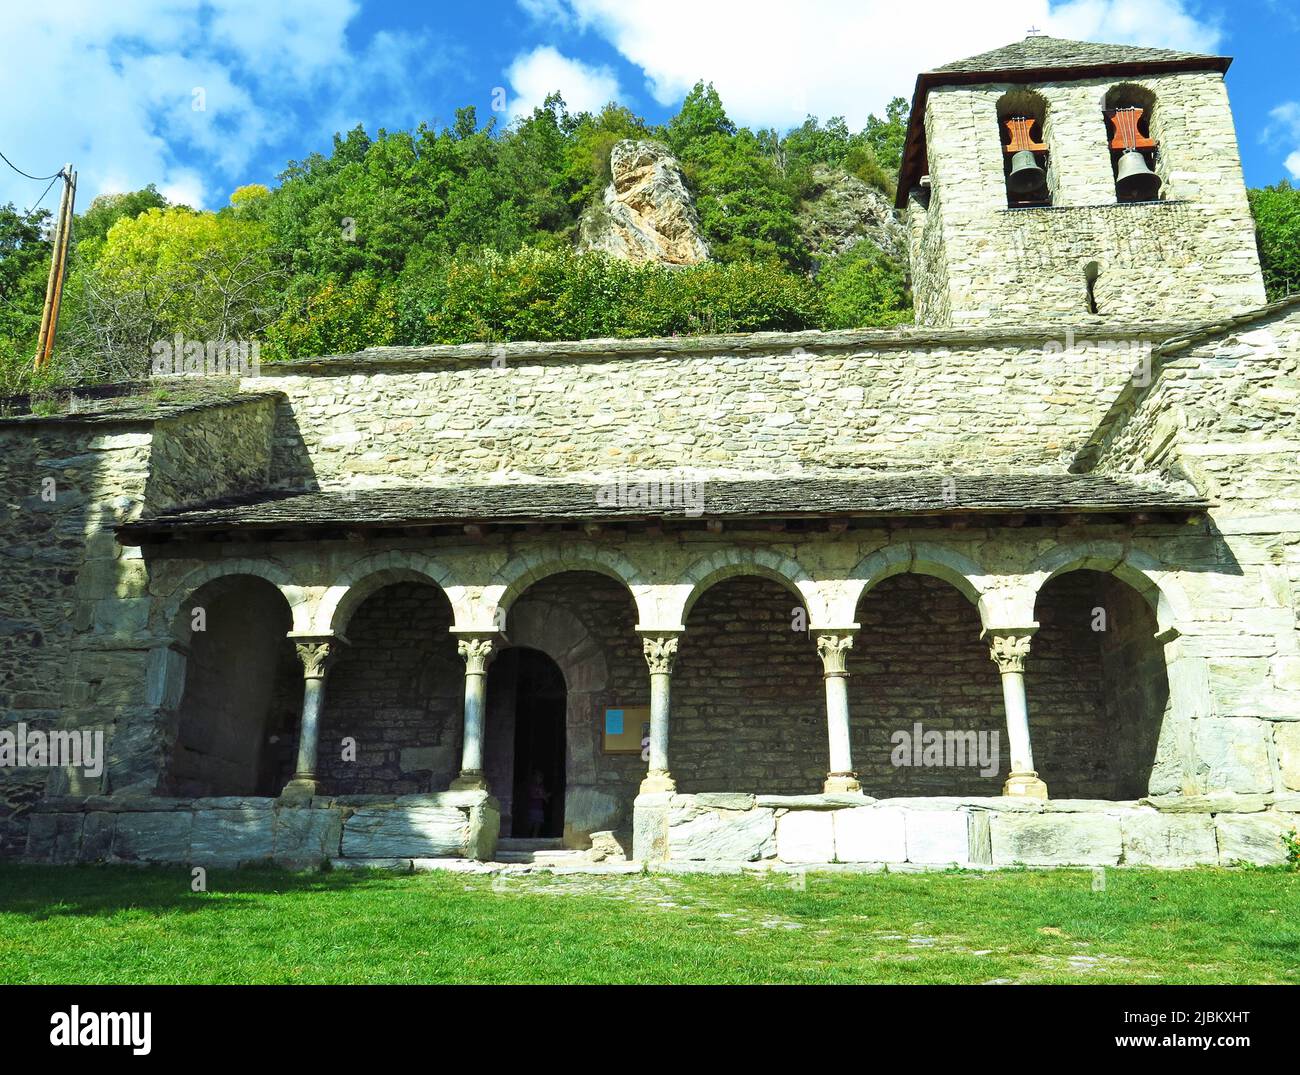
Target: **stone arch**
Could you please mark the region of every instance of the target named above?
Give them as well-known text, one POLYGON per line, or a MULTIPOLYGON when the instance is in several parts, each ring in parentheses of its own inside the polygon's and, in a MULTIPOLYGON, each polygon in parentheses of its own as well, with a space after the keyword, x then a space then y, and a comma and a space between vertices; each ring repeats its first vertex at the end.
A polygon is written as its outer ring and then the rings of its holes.
POLYGON ((702 594, 716 583, 736 576, 753 575, 769 579, 785 587, 808 610, 810 628, 830 625, 830 608, 821 588, 797 561, 776 551, 762 548, 728 548, 713 553, 695 562, 685 572, 679 591, 681 603, 675 622, 684 625, 692 608, 702 594))
POLYGON ((1055 199, 1058 183, 1051 151, 1051 118, 1049 104, 1042 94, 1023 86, 1018 86, 1010 89, 1000 97, 996 104, 1000 152, 1009 205, 1050 205, 1055 199), (1043 150, 1033 151, 1035 161, 1044 171, 1041 192, 1017 192, 1012 188, 1011 171, 1015 157, 1006 150, 1012 136, 1007 122, 1017 117, 1028 117, 1032 122, 1029 133, 1032 140, 1047 147, 1043 150))
POLYGON ((849 585, 845 587, 842 597, 844 604, 840 611, 844 623, 852 622, 857 607, 864 594, 885 579, 906 572, 928 575, 947 581, 979 610, 982 622, 988 619, 985 580, 987 576, 979 565, 961 553, 935 544, 923 542, 906 542, 884 546, 863 558, 849 575, 849 585))
POLYGON ((555 549, 529 551, 511 559, 497 571, 490 586, 484 588, 486 610, 493 622, 504 624, 512 605, 529 586, 551 575, 572 571, 589 571, 609 577, 627 588, 637 605, 639 613, 644 614, 642 599, 646 592, 640 569, 622 554, 609 548, 566 545, 555 549))
POLYGON ((1031 567, 1027 579, 1030 602, 1026 623, 1033 619, 1032 606, 1043 586, 1054 577, 1070 571, 1084 569, 1113 574, 1137 591, 1148 603, 1155 614, 1161 640, 1168 641, 1182 633, 1179 626, 1190 619, 1191 607, 1184 591, 1173 577, 1173 572, 1147 554, 1124 546, 1117 542, 1092 542, 1078 545, 1057 546, 1040 556, 1031 567))
POLYGON ((190 638, 190 620, 181 613, 201 588, 211 582, 229 577, 250 576, 259 578, 272 584, 281 592, 291 608, 293 631, 308 631, 310 627, 310 609, 307 597, 302 587, 294 583, 288 570, 279 561, 250 559, 223 561, 204 565, 193 570, 180 579, 170 594, 161 604, 162 625, 176 643, 187 644, 190 638))
POLYGON ((1143 112, 1138 133, 1147 135, 1158 144, 1154 149, 1138 149, 1161 180, 1161 188, 1156 197, 1162 199, 1168 197, 1166 187, 1171 177, 1163 150, 1162 117, 1157 95, 1149 86, 1134 82, 1120 82, 1108 88, 1102 98, 1103 126, 1112 172, 1116 171, 1122 151, 1111 148, 1111 142, 1114 131, 1109 117, 1118 109, 1140 108, 1143 112))
POLYGON ((159 767, 155 791, 174 796, 277 795, 292 768, 292 757, 276 744, 287 741, 301 703, 302 669, 290 638, 296 624, 306 623, 307 600, 280 566, 249 560, 209 565, 189 574, 163 606, 171 639, 151 652, 147 698, 158 707, 159 767), (206 621, 201 632, 195 630, 191 611, 203 607, 206 621))
POLYGON ((351 616, 366 598, 383 587, 399 581, 429 582, 441 589, 456 610, 457 602, 449 584, 451 571, 440 563, 420 553, 394 550, 363 557, 347 567, 337 583, 325 591, 320 600, 315 619, 318 633, 343 634, 351 616))
MULTIPOLYGON (((518 767, 516 730, 522 696, 508 689, 503 698, 493 674, 511 668, 505 657, 512 649, 537 651, 557 666, 565 685, 564 716, 563 839, 567 847, 588 847, 592 832, 622 827, 627 821, 628 800, 615 793, 608 780, 623 770, 602 756, 600 739, 605 706, 641 700, 639 694, 632 700, 618 694, 618 662, 628 660, 628 647, 611 648, 612 642, 634 640, 635 603, 616 578, 607 583, 587 577, 583 579, 554 579, 554 585, 524 591, 510 604, 500 655, 489 669, 488 706, 485 758, 488 782, 501 806, 504 834, 515 821, 518 767), (602 587, 606 601, 617 591, 623 605, 620 619, 628 620, 615 638, 607 633, 609 625, 598 614, 594 619, 587 604, 593 587, 602 587)), ((635 666, 637 682, 644 682, 645 665, 636 643, 635 666)), ((643 774, 644 765, 636 758, 632 769, 643 774)), ((550 572, 538 581, 563 573, 550 572)))

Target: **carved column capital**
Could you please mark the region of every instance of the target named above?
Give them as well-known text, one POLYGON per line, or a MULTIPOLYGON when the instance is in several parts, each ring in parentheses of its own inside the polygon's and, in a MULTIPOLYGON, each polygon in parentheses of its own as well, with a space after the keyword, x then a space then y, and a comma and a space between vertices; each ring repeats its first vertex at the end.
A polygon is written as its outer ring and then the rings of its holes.
POLYGON ((466 675, 484 674, 494 652, 497 635, 485 634, 462 635, 458 638, 457 647, 458 653, 466 661, 466 675))
POLYGON ((671 674, 678 649, 679 634, 674 632, 657 632, 653 633, 643 633, 643 652, 651 674, 671 674))
POLYGON ((855 635, 851 629, 814 630, 817 652, 822 661, 824 676, 833 676, 848 677, 847 662, 848 651, 852 648, 855 635))
POLYGON ((991 628, 984 631, 983 636, 989 645, 990 658, 997 664, 1000 673, 1023 673, 1025 659, 1030 653, 1032 637, 1037 629, 1037 624, 1031 627, 1015 628, 991 628))
POLYGON ((341 652, 345 640, 339 636, 319 635, 290 635, 304 669, 304 679, 310 680, 314 679, 321 680, 325 679, 330 668, 341 652))

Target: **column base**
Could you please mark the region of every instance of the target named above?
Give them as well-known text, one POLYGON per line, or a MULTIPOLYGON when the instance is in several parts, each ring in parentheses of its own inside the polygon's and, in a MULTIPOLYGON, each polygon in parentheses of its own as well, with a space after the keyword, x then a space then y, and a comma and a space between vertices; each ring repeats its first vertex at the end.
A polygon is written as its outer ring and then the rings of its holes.
POLYGON ((854 772, 834 772, 828 774, 822 790, 827 794, 838 793, 849 793, 861 791, 861 786, 854 772))
POLYGON ((451 781, 449 789, 453 791, 485 791, 489 788, 484 774, 480 771, 464 771, 451 781))
POLYGON ((286 784, 279 797, 283 800, 302 802, 307 801, 316 796, 318 789, 318 781, 313 777, 295 777, 286 784))
POLYGON ((641 783, 639 790, 640 794, 674 793, 677 789, 675 782, 668 770, 655 770, 648 773, 641 783))
POLYGON ((1039 779, 1036 772, 1011 773, 1003 786, 1003 795, 1009 797, 1021 797, 1047 800, 1048 796, 1047 784, 1039 779))

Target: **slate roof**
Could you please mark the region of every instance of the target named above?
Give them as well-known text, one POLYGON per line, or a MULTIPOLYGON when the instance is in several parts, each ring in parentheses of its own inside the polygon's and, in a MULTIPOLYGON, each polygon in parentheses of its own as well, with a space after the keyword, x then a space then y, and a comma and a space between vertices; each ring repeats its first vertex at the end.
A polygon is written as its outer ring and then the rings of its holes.
POLYGON ((1203 61, 1209 66, 1215 66, 1226 58, 1177 50, 1070 40, 1041 35, 1035 35, 999 48, 935 68, 936 73, 1012 71, 1051 68, 1073 69, 1082 67, 1130 64, 1161 64, 1203 61))
MULTIPOLYGON (((119 539, 128 545, 158 537, 228 530, 355 529, 451 525, 695 519, 767 520, 828 517, 885 517, 1003 513, 1193 513, 1211 506, 1192 489, 1094 474, 993 474, 947 475, 929 472, 858 478, 799 478, 738 481, 702 481, 696 486, 700 498, 692 503, 692 489, 666 502, 646 504, 642 487, 615 484, 539 483, 444 487, 396 487, 362 490, 264 493, 238 502, 220 502, 166 512, 117 527, 119 539)), ((673 490, 671 478, 662 487, 673 490)))

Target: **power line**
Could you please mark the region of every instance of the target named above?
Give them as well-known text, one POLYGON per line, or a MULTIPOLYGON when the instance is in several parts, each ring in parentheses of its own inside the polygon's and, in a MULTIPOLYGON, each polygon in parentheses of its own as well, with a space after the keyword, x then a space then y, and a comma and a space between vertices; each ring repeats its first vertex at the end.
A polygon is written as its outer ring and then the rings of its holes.
POLYGON ((53 177, 38 200, 26 211, 25 216, 30 217, 34 211, 38 208, 48 194, 50 190, 58 179, 62 177, 62 171, 53 177))
POLYGON ((54 180, 63 174, 62 169, 51 176, 37 177, 25 172, 18 168, 2 153, 0 153, 0 160, 2 160, 16 173, 26 178, 36 181, 54 180))

